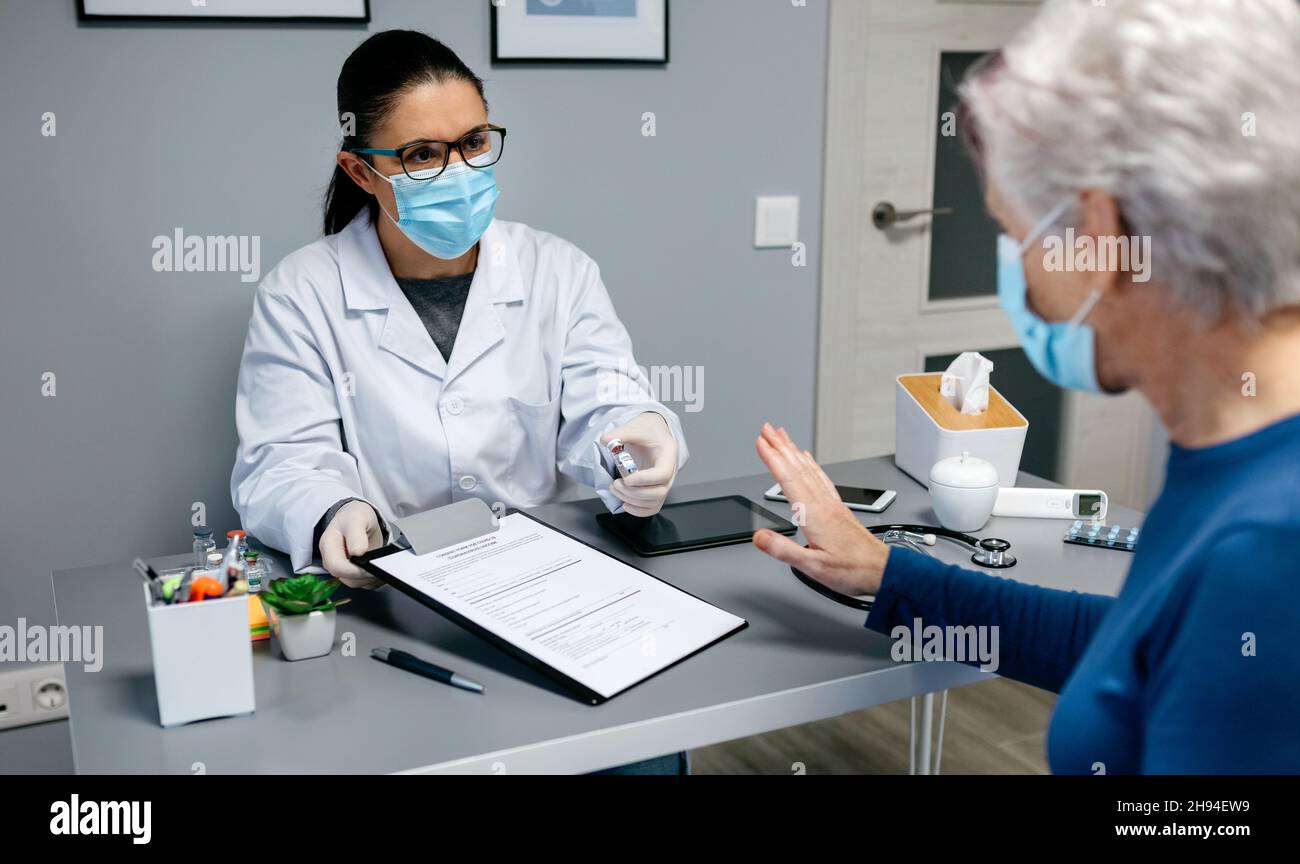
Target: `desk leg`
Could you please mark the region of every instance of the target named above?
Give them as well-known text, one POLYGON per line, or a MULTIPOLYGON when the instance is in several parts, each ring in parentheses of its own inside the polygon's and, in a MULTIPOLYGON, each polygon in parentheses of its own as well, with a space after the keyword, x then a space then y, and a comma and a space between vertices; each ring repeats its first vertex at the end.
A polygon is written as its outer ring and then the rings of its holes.
POLYGON ((917 773, 917 751, 918 739, 916 727, 917 719, 917 697, 911 697, 910 702, 909 727, 909 775, 915 776, 917 773))
POLYGON ((926 693, 922 698, 922 714, 920 726, 920 736, 918 758, 919 774, 928 776, 931 772, 931 755, 932 723, 934 704, 933 693, 926 693))
POLYGON ((939 773, 944 727, 946 718, 947 690, 943 694, 937 748, 933 762, 931 756, 931 744, 933 733, 934 692, 911 698, 911 713, 909 751, 909 775, 927 775, 939 773), (917 701, 919 697, 921 701, 921 716, 918 731, 917 714, 917 701))

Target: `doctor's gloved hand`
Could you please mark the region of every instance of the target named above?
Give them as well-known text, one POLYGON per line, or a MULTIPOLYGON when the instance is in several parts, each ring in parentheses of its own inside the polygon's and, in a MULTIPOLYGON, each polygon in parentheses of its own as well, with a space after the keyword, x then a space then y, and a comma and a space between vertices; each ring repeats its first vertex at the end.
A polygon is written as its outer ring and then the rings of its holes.
POLYGON ((890 548, 864 527, 843 503, 834 485, 808 451, 799 449, 785 430, 765 424, 756 444, 758 454, 780 486, 785 497, 795 509, 796 522, 802 529, 808 544, 806 548, 788 537, 766 529, 756 532, 752 541, 761 551, 797 569, 835 591, 857 596, 878 594, 890 548))
POLYGON ((360 500, 349 502, 341 507, 321 535, 319 550, 322 566, 332 575, 349 587, 371 589, 380 587, 383 583, 350 561, 348 556, 357 556, 378 548, 383 544, 383 532, 376 510, 369 504, 360 500))
POLYGON ((676 476, 678 465, 678 445, 665 419, 656 412, 646 412, 600 438, 602 447, 615 438, 622 440, 639 469, 635 473, 615 480, 609 490, 623 502, 626 513, 641 517, 655 516, 662 507, 676 476))

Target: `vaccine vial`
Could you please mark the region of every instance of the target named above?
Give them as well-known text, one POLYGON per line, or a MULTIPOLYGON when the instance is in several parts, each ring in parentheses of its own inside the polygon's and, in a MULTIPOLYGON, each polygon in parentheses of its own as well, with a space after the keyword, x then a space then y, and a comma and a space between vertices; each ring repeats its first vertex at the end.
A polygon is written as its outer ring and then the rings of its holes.
POLYGON ((634 460, 620 439, 615 438, 610 440, 606 446, 613 458, 622 476, 627 476, 636 472, 638 468, 634 460))
MULTIPOLYGON (((220 572, 222 563, 224 559, 222 553, 214 549, 208 553, 205 565, 200 569, 203 571, 201 575, 209 575, 215 578, 220 572)), ((195 576, 200 575, 196 572, 195 576)))
POLYGON ((206 567, 209 553, 215 551, 216 544, 210 529, 195 529, 193 533, 193 543, 194 565, 198 567, 206 567))
POLYGON ((267 580, 267 574, 268 568, 265 562, 261 562, 257 552, 250 549, 246 552, 244 557, 246 568, 246 578, 249 594, 255 594, 261 592, 267 580))

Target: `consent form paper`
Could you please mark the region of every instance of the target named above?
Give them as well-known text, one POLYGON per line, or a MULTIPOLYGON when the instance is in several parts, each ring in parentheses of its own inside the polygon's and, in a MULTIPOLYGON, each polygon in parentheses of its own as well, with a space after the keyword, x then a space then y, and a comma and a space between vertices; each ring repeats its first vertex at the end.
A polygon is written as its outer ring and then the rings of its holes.
POLYGON ((407 550, 372 560, 373 565, 607 699, 745 625, 744 621, 522 514, 514 513, 501 517, 498 531, 421 556, 407 550))

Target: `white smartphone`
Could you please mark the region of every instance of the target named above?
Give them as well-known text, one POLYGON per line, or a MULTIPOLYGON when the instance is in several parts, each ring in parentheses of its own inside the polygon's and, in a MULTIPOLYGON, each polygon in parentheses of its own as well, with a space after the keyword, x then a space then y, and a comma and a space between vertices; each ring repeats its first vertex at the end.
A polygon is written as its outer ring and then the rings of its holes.
MULTIPOLYGON (((896 492, 892 490, 869 489, 836 484, 836 489, 844 503, 849 509, 866 512, 879 513, 887 509, 895 500, 896 492)), ((789 502, 783 494, 779 484, 775 484, 764 493, 765 500, 789 502)))

